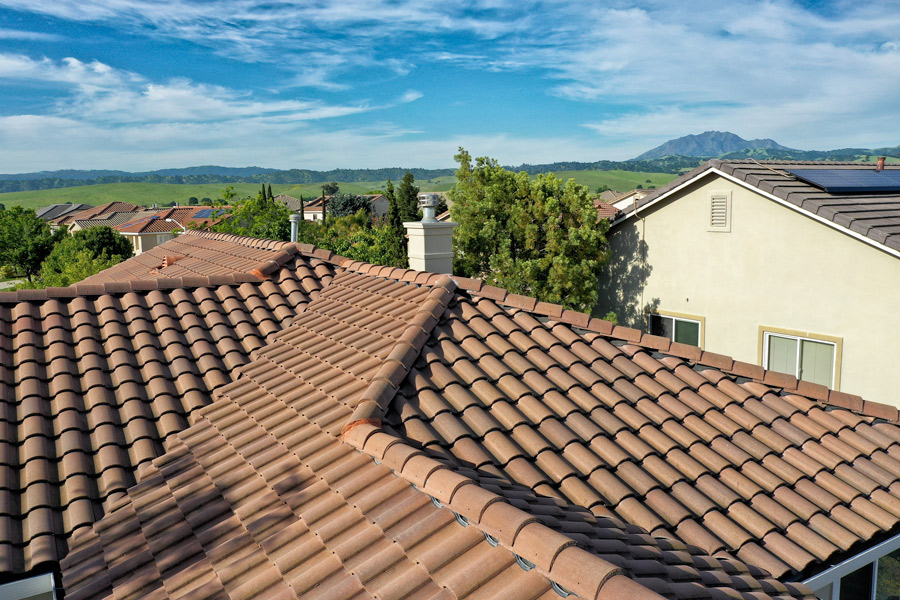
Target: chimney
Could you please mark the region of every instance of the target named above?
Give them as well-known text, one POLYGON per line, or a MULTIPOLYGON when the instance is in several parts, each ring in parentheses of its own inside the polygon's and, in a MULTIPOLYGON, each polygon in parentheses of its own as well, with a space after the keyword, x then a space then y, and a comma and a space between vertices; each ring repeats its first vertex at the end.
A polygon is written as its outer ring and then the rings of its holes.
POLYGON ((289 217, 290 225, 290 242, 298 242, 298 230, 300 221, 302 218, 300 214, 295 213, 291 213, 289 217))
POLYGON ((885 163, 885 157, 881 156, 883 157, 879 157, 877 163, 876 167, 876 171, 881 171, 884 169, 885 163))
POLYGON ((429 193, 419 193, 418 199, 423 211, 423 219, 419 222, 407 222, 403 224, 408 234, 408 248, 409 264, 411 269, 436 273, 445 273, 452 274, 453 260, 452 233, 457 224, 453 222, 441 222, 436 220, 435 215, 439 198, 437 194, 429 193))

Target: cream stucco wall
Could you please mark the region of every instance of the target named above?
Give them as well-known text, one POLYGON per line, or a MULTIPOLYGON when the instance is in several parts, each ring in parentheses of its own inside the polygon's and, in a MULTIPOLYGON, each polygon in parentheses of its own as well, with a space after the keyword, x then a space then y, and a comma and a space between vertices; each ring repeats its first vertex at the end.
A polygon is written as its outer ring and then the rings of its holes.
POLYGON ((900 359, 900 259, 724 178, 712 174, 677 194, 639 213, 643 221, 633 218, 617 226, 609 235, 613 255, 608 282, 601 291, 597 313, 615 309, 626 325, 642 327, 641 306, 705 318, 704 349, 760 365, 760 326, 840 338, 842 345, 839 389, 868 399, 900 406, 900 392, 893 383, 900 359), (723 192, 731 195, 731 232, 708 232, 710 195, 723 192), (647 262, 641 263, 642 248, 647 262))

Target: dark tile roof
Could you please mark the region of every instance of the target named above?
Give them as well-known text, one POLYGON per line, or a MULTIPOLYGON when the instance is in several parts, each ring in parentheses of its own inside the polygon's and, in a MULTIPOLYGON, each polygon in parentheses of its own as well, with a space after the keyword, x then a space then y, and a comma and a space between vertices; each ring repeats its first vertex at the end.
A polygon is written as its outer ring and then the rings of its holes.
POLYGON ((92 206, 87 204, 79 203, 77 204, 55 204, 45 207, 40 208, 36 210, 36 216, 47 221, 55 219, 68 213, 80 211, 92 208, 92 206))
MULTIPOLYGON (((186 264, 229 272, 206 277, 201 304, 182 298, 198 278, 127 279, 123 269, 109 283, 57 290, 16 292, 29 317, 1 322, 11 340, 3 365, 26 364, 20 373, 2 378, 31 396, 49 398, 58 385, 80 386, 81 395, 109 399, 146 386, 149 398, 126 406, 159 420, 155 389, 166 404, 186 397, 180 421, 154 434, 155 453, 137 449, 133 412, 76 410, 66 417, 85 414, 74 456, 90 456, 99 486, 109 463, 122 481, 137 471, 136 482, 123 496, 87 487, 96 526, 44 530, 41 545, 23 547, 14 528, 7 538, 23 559, 12 568, 20 573, 36 550, 50 563, 65 553, 65 545, 48 552, 45 541, 72 546, 62 568, 67 597, 264 597, 403 598, 417 590, 421 597, 555 597, 558 586, 587 598, 811 598, 810 590, 793 582, 900 531, 900 431, 896 410, 629 329, 467 279, 363 264, 314 247, 194 232, 161 246, 163 258, 177 243, 186 254, 159 272, 186 264), (204 332, 205 309, 244 310, 217 276, 248 292, 243 306, 274 328, 239 369, 215 370, 200 402, 207 364, 222 354, 194 349, 186 326, 204 332), (96 308, 80 312, 70 347, 33 342, 35 323, 63 295, 87 295, 96 308), (276 288, 303 281, 309 298, 263 310, 257 291, 276 288), (101 334, 141 314, 134 341, 118 339, 107 350, 101 334), (132 308, 139 287, 157 287, 154 308, 132 308)), ((50 473, 64 473, 57 440, 69 432, 62 420, 22 420, 26 404, 16 399, 7 409, 18 441, 3 454, 11 482, 4 487, 6 506, 29 506, 28 516, 67 522, 50 501, 30 506, 31 498, 54 484, 39 478, 22 488, 19 456, 50 473)))
MULTIPOLYGON (((716 160, 707 162, 637 202, 638 209, 656 200, 682 185, 715 169, 735 178, 856 234, 863 236, 894 251, 900 251, 900 193, 840 194, 829 193, 798 179, 786 171, 790 169, 824 169, 873 170, 875 165, 864 163, 778 161, 732 160, 716 160)), ((900 165, 886 165, 885 170, 900 170, 900 165)), ((634 210, 627 210, 623 214, 627 216, 634 210)))

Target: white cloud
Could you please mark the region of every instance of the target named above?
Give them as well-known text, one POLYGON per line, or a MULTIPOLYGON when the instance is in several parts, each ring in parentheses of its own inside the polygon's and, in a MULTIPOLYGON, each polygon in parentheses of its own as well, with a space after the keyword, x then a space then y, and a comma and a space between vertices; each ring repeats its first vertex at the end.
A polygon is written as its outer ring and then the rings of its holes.
POLYGON ((409 90, 400 97, 399 102, 402 103, 407 103, 412 102, 421 98, 425 95, 417 90, 409 90))
POLYGON ((46 42, 55 42, 65 40, 64 36, 41 32, 19 30, 0 28, 0 39, 20 40, 46 42))

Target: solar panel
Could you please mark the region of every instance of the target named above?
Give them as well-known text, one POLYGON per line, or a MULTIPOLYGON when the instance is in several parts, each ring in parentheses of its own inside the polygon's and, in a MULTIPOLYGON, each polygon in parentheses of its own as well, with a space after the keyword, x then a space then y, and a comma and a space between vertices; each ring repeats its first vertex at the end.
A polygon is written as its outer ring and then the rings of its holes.
POLYGON ((214 209, 203 209, 194 214, 192 218, 211 218, 214 209))
POLYGON ((820 188, 829 193, 900 192, 900 170, 881 170, 883 171, 856 169, 789 169, 788 172, 805 182, 820 188))

